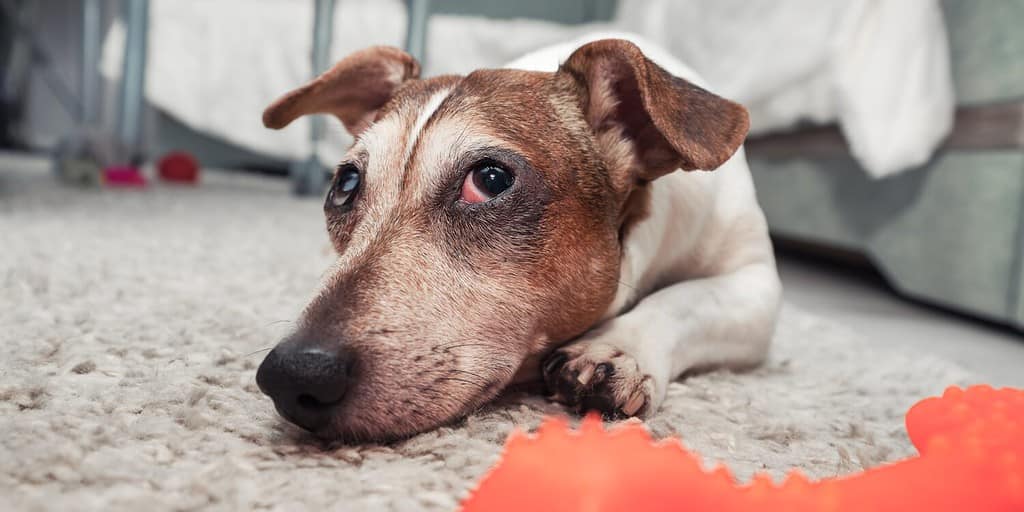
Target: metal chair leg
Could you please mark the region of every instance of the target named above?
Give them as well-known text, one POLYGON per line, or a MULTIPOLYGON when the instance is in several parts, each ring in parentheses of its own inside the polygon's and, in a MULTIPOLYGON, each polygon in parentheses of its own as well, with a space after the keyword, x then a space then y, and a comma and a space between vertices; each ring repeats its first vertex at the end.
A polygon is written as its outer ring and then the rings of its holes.
POLYGON ((90 126, 98 122, 99 118, 99 98, 100 80, 98 65, 100 57, 101 35, 101 0, 84 0, 83 4, 82 35, 82 57, 80 93, 81 109, 79 122, 83 125, 90 126))
POLYGON ((149 0, 126 0, 126 11, 127 33, 122 77, 121 98, 118 127, 118 135, 123 151, 129 153, 120 157, 126 161, 122 162, 135 164, 140 155, 141 132, 147 49, 147 40, 149 9, 149 0))
POLYGON ((103 166, 114 164, 116 159, 124 157, 116 151, 119 145, 113 132, 104 129, 100 122, 100 80, 99 67, 102 21, 102 0, 83 0, 82 7, 81 73, 78 95, 78 108, 75 112, 76 126, 58 142, 52 152, 53 168, 58 178, 67 183, 92 186, 100 184, 103 166))
POLYGON ((408 12, 408 21, 405 45, 408 53, 422 63, 424 63, 426 47, 427 25, 429 16, 430 0, 407 0, 408 12))
MULTIPOLYGON (((322 195, 326 183, 329 170, 321 160, 319 149, 325 138, 326 126, 326 119, 321 115, 311 116, 311 153, 305 161, 295 163, 291 166, 290 171, 294 193, 301 195, 322 195)), ((335 6, 335 0, 316 0, 315 4, 313 44, 312 53, 312 65, 314 77, 327 70, 330 65, 330 48, 333 35, 333 17, 335 6)))

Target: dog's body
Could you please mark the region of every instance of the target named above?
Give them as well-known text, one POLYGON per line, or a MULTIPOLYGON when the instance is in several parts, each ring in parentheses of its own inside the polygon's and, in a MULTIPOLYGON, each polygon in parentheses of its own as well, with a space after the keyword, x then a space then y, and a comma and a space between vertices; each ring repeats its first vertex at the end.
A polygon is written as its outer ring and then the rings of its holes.
MULTIPOLYGON (((580 371, 585 376, 591 366, 612 361, 616 374, 630 374, 629 382, 647 382, 617 390, 616 404, 629 405, 629 394, 638 391, 651 399, 649 413, 663 400, 668 383, 686 371, 717 366, 743 367, 761 363, 767 352, 782 296, 765 219, 756 198, 753 184, 742 147, 715 172, 692 173, 672 172, 652 182, 647 216, 638 221, 625 238, 617 295, 602 319, 606 322, 561 351, 572 358, 566 366, 567 378, 580 371), (609 358, 619 352, 624 356, 609 358)), ((577 48, 601 39, 619 39, 632 41, 650 60, 675 76, 703 86, 696 73, 655 44, 633 34, 603 33, 544 48, 506 65, 510 68, 554 72, 577 48)), ((631 415, 638 411, 629 406, 622 412, 631 415)))
POLYGON ((409 435, 467 413, 511 383, 543 379, 554 399, 581 409, 596 409, 613 416, 646 415, 658 409, 669 382, 689 370, 714 366, 746 367, 763 361, 774 329, 781 293, 766 225, 740 145, 748 127, 744 109, 671 75, 695 81, 693 73, 656 49, 644 48, 660 67, 625 40, 603 40, 581 47, 553 47, 512 65, 533 71, 483 70, 465 76, 417 80, 418 64, 395 49, 374 48, 351 56, 313 83, 282 98, 265 112, 264 123, 277 128, 306 113, 331 112, 359 137, 337 174, 324 211, 340 261, 305 314, 296 333, 271 352, 257 378, 285 417, 321 435, 381 439, 409 435), (715 172, 672 172, 678 169, 719 169, 715 172))

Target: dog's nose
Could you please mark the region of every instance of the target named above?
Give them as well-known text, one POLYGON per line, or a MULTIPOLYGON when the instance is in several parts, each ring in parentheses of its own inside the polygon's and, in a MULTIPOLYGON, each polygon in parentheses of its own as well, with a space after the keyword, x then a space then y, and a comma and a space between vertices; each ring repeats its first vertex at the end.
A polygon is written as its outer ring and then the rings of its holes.
POLYGON ((349 379, 350 359, 343 350, 329 350, 319 347, 304 347, 285 342, 271 351, 264 360, 257 371, 256 380, 260 389, 272 399, 279 413, 300 427, 314 431, 327 425, 335 408, 344 396, 349 379))

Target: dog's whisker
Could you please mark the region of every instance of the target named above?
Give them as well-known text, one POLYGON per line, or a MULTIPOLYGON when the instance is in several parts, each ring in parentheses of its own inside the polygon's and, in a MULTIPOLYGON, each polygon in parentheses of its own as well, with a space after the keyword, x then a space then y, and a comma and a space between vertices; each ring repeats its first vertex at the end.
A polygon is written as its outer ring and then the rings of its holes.
POLYGON ((618 275, 613 275, 610 273, 605 273, 605 275, 614 278, 618 285, 628 288, 632 290, 637 290, 637 287, 631 284, 621 280, 618 275))
POLYGON ((625 282, 620 279, 620 273, 616 272, 615 273, 597 269, 594 269, 594 272, 603 276, 613 278, 620 285, 635 291, 639 291, 638 286, 625 282))
POLYGON ((628 288, 635 291, 638 291, 638 288, 623 281, 619 280, 617 280, 618 284, 619 284, 628 288))
MULTIPOLYGON (((459 382, 470 385, 474 388, 479 391, 486 390, 488 386, 487 383, 482 383, 456 377, 442 377, 435 380, 439 382, 444 381, 450 381, 459 382)), ((438 398, 442 398, 439 395, 438 398)))
POLYGON ((487 380, 484 377, 476 373, 465 370, 457 369, 453 369, 449 371, 460 373, 467 374, 476 378, 482 381, 487 380))
POLYGON ((438 347, 439 350, 446 351, 458 348, 469 347, 488 347, 492 345, 484 343, 454 343, 452 344, 443 345, 438 347))
POLYGON ((264 347, 266 348, 259 349, 255 351, 249 353, 244 356, 244 357, 248 358, 249 357, 260 353, 269 351, 273 349, 273 347, 264 347))

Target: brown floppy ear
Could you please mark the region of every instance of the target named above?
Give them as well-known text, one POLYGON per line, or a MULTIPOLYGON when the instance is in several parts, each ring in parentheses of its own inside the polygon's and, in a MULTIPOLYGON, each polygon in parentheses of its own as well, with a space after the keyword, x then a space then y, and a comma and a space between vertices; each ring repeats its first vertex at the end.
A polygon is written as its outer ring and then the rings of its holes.
POLYGON ((321 113, 332 114, 341 120, 349 132, 356 136, 372 124, 377 111, 390 100, 398 86, 407 80, 419 77, 420 67, 415 59, 397 48, 382 46, 377 46, 358 51, 341 60, 329 70, 307 84, 280 97, 263 112, 263 122, 266 127, 276 129, 283 128, 300 116, 321 113))
POLYGON ((577 49, 561 67, 559 73, 570 75, 577 84, 582 108, 587 121, 598 136, 611 134, 632 143, 633 151, 638 166, 636 179, 651 180, 679 168, 713 170, 729 159, 742 143, 749 128, 748 113, 744 107, 709 92, 685 80, 672 75, 646 58, 637 46, 626 40, 608 39, 590 43, 577 49))

